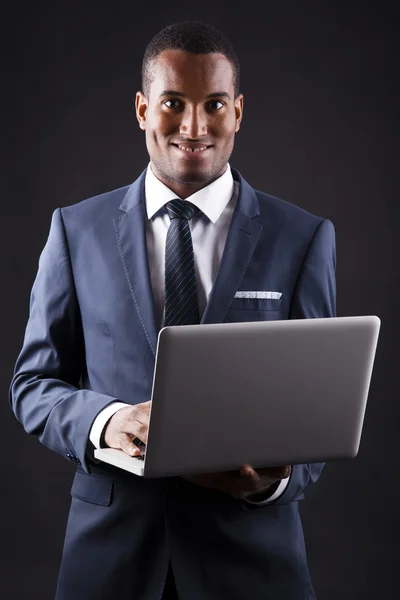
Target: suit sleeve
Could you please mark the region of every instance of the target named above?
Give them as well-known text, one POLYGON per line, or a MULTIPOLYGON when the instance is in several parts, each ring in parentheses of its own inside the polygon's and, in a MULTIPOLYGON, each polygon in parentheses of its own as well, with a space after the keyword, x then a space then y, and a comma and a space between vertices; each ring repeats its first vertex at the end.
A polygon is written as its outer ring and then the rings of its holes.
MULTIPOLYGON (((294 291, 289 312, 289 319, 318 318, 336 317, 336 250, 334 226, 330 220, 326 219, 319 224, 307 249, 294 291)), ((282 494, 268 505, 274 505, 289 504, 304 498, 304 491, 307 486, 316 482, 320 475, 325 463, 293 464, 288 484, 282 494)), ((257 505, 252 506, 248 503, 243 503, 244 508, 248 510, 258 510, 257 505)))
POLYGON ((89 473, 88 457, 93 458, 93 446, 88 440, 91 427, 97 414, 110 403, 118 399, 89 390, 78 388, 85 361, 85 350, 81 319, 62 217, 61 209, 56 209, 53 214, 48 239, 39 259, 38 271, 31 291, 29 315, 22 348, 17 360, 9 390, 9 399, 13 412, 27 433, 35 435, 43 445, 55 452, 81 465, 89 473))

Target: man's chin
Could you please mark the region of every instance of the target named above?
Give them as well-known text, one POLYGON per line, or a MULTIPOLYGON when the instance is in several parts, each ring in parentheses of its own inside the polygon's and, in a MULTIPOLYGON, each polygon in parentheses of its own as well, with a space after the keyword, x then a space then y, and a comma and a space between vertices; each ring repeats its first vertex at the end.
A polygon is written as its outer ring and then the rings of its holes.
POLYGON ((176 183, 188 185, 193 184, 205 182, 211 178, 212 174, 209 169, 200 168, 199 166, 191 167, 189 166, 188 168, 180 169, 176 169, 173 174, 172 177, 176 183))
MULTIPOLYGON (((209 166, 197 164, 170 164, 155 163, 152 160, 152 169, 154 174, 162 181, 168 185, 168 183, 183 186, 194 187, 199 186, 203 187, 207 185, 218 177, 218 170, 217 172, 214 165, 209 166)), ((197 161, 186 161, 189 163, 194 163, 197 161)))

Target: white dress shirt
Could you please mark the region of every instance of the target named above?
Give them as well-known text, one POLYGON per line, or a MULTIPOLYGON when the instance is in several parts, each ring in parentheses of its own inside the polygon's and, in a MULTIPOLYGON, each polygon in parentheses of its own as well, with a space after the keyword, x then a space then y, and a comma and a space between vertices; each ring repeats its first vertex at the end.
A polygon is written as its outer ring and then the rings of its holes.
MULTIPOLYGON (((234 181, 229 163, 224 174, 205 187, 185 199, 201 209, 189 222, 193 247, 199 310, 200 316, 203 314, 218 270, 238 196, 239 184, 234 181)), ((166 238, 170 219, 164 204, 179 197, 155 176, 150 162, 145 175, 145 201, 147 218, 146 225, 146 240, 151 281, 157 319, 161 329, 164 325, 164 312, 165 284, 164 279, 166 238)), ((98 414, 92 426, 89 438, 96 448, 100 448, 100 438, 105 425, 112 415, 120 409, 130 404, 119 402, 112 402, 98 414)), ((270 498, 261 502, 250 502, 256 504, 268 504, 281 495, 289 482, 288 478, 282 480, 278 488, 270 498)))

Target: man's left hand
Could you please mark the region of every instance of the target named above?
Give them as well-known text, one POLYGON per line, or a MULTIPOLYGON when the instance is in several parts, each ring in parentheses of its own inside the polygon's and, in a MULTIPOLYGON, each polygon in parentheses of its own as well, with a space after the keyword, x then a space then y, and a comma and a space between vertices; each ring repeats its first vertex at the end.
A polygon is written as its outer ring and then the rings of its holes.
POLYGON ((214 489, 231 494, 234 498, 243 499, 254 494, 261 494, 268 491, 274 483, 282 479, 289 477, 291 472, 291 465, 280 467, 272 467, 255 470, 249 465, 243 465, 239 471, 234 471, 211 473, 189 476, 184 476, 183 478, 197 485, 214 489))

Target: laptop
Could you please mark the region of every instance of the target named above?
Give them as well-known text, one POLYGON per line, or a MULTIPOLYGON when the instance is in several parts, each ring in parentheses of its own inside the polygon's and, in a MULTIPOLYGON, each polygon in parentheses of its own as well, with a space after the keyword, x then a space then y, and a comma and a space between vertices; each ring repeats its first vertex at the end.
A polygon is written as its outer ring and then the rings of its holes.
POLYGON ((108 448, 95 450, 94 454, 97 459, 131 472, 136 475, 152 478, 236 470, 246 463, 256 468, 355 458, 358 452, 381 321, 376 315, 275 321, 208 324, 163 327, 159 332, 152 392, 148 438, 138 457, 132 457, 120 450, 108 448))

